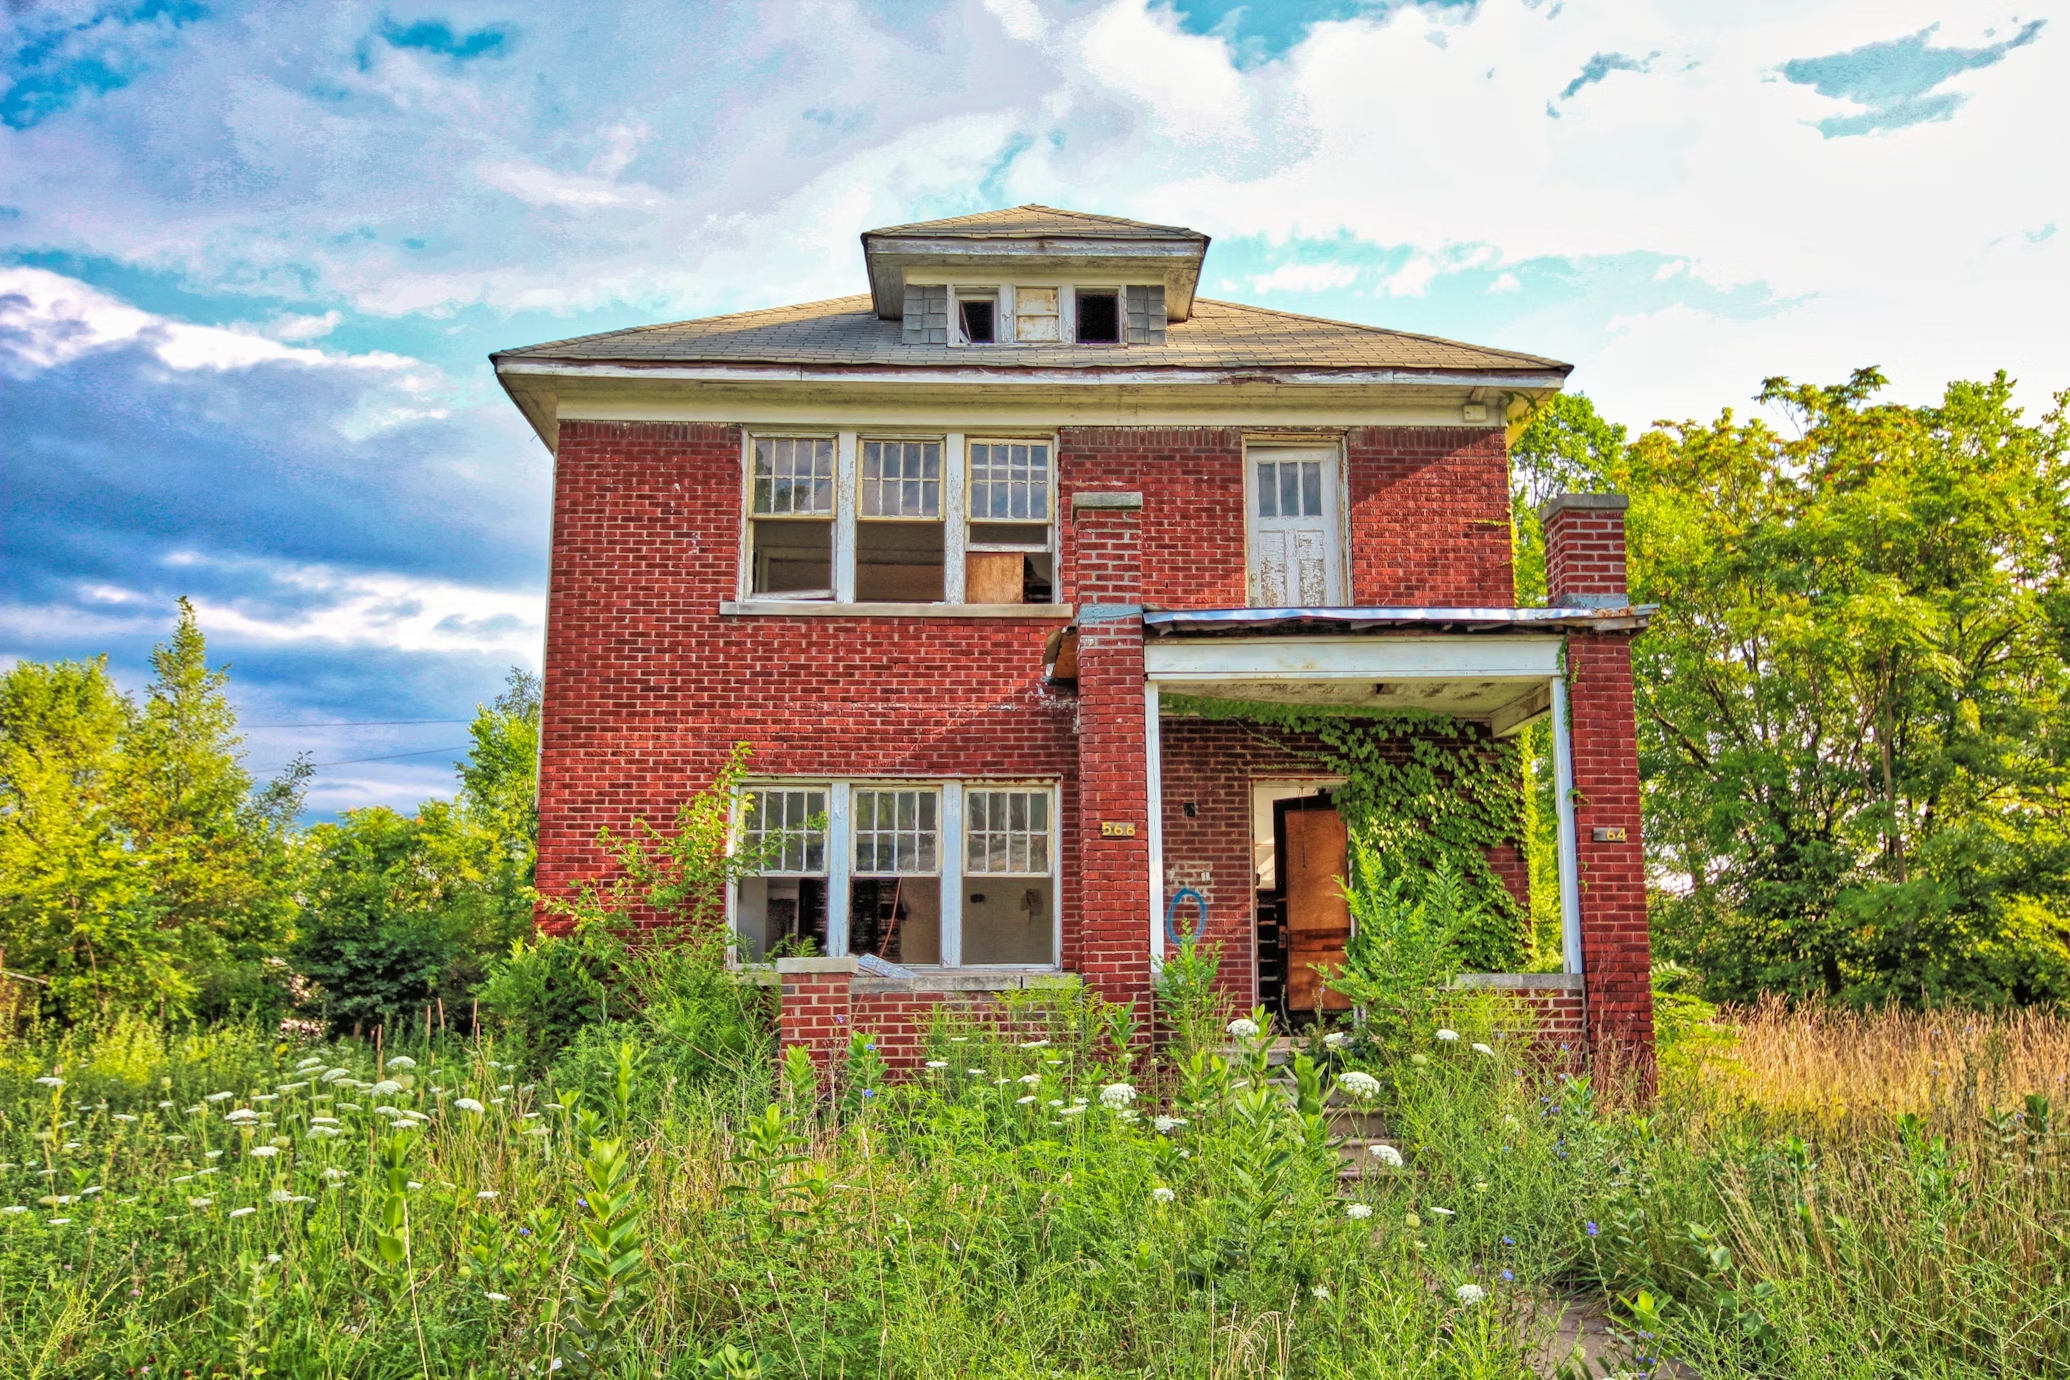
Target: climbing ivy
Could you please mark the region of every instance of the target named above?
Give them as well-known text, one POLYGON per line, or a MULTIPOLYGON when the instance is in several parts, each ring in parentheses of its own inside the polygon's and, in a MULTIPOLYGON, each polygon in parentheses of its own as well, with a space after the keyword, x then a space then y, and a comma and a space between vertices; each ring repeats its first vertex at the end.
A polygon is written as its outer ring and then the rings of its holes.
POLYGON ((1165 716, 1245 722, 1286 751, 1316 760, 1328 774, 1346 778, 1335 799, 1349 831, 1411 877, 1431 878, 1448 859, 1465 885, 1473 918, 1459 936, 1459 957, 1466 969, 1513 972, 1532 948, 1529 919, 1488 863, 1488 848, 1522 841, 1525 827, 1521 759, 1512 741, 1491 738, 1473 724, 1421 711, 1383 711, 1169 695, 1162 703, 1165 716), (1285 735, 1311 735, 1320 748, 1288 742, 1285 735))

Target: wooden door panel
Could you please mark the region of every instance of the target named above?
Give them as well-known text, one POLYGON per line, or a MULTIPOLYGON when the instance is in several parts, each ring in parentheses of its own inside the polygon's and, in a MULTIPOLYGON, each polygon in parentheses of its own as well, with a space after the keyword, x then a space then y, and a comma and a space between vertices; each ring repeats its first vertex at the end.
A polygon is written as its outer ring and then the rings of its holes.
POLYGON ((1351 920, 1342 885, 1347 869, 1347 830, 1341 817, 1334 808, 1287 809, 1283 814, 1280 834, 1284 842, 1277 864, 1286 901, 1288 937, 1288 1004, 1291 1011, 1314 1010, 1319 994, 1323 1010, 1347 1010, 1348 999, 1323 987, 1315 965, 1342 965, 1351 931, 1351 920))

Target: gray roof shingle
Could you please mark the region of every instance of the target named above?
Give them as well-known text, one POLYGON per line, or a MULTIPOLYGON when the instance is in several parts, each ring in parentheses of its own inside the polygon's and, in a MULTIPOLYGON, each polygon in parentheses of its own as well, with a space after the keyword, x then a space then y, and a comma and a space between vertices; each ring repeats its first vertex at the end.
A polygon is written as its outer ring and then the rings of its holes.
POLYGON ((900 322, 879 319, 867 294, 810 303, 608 332, 498 352, 493 360, 644 364, 747 364, 937 368, 1231 369, 1396 370, 1447 372, 1569 371, 1571 366, 1551 359, 1417 334, 1287 313, 1246 305, 1199 299, 1190 320, 1169 324, 1166 345, 945 346, 903 344, 900 322))
POLYGON ((943 219, 874 229, 863 233, 865 242, 874 237, 977 238, 987 239, 1064 237, 1079 238, 1197 241, 1204 246, 1209 239, 1204 233, 1186 228, 1140 222, 1121 218, 1060 209, 1032 203, 1016 207, 943 219))

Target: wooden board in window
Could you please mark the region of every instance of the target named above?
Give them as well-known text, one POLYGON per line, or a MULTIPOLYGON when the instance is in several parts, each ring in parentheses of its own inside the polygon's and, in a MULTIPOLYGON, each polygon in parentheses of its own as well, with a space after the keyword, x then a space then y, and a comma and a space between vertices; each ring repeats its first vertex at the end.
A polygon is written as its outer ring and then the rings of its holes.
POLYGON ((965 600, 973 604, 1018 604, 1023 603, 1024 557, 1020 552, 1000 553, 973 553, 965 556, 965 600))

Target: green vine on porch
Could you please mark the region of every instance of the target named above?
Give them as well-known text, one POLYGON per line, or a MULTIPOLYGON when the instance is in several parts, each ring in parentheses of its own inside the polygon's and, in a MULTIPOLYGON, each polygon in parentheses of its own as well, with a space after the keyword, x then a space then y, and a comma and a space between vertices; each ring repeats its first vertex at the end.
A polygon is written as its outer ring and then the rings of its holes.
POLYGON ((1274 736, 1267 739, 1284 751, 1316 761, 1325 774, 1346 778, 1335 799, 1348 829, 1413 879, 1432 878, 1448 860, 1474 904, 1467 909, 1479 918, 1458 936, 1458 957, 1470 971, 1515 971, 1528 958, 1531 945, 1529 918, 1487 861, 1490 847, 1522 844, 1526 834, 1522 762, 1514 740, 1489 738, 1474 725, 1423 711, 1382 711, 1171 695, 1161 701, 1164 716, 1240 722, 1282 734, 1312 736, 1320 749, 1274 736))

